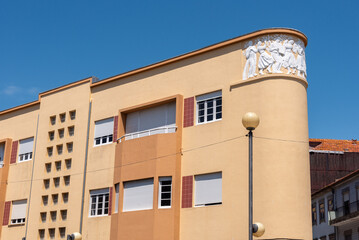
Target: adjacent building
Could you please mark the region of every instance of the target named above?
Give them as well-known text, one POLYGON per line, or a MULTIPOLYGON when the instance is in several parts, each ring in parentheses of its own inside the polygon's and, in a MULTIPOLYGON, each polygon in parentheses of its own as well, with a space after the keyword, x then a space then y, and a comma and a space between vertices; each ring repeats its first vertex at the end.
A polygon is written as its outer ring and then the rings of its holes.
POLYGON ((316 192, 326 186, 356 170, 359 169, 359 146, 356 139, 349 140, 321 139, 310 139, 309 143, 310 147, 310 158, 311 180, 311 189, 312 193, 316 192))
POLYGON ((312 194, 312 215, 313 235, 313 239, 318 240, 350 240, 359 239, 359 169, 331 184, 312 194))
POLYGON ((261 123, 254 132, 254 221, 263 223, 267 230, 260 239, 311 239, 310 210, 310 174, 308 150, 307 91, 305 56, 306 36, 298 31, 290 29, 269 29, 254 32, 148 66, 102 80, 87 78, 40 94, 37 101, 0 112, 0 223, 1 239, 65 239, 68 234, 80 232, 83 239, 140 240, 233 239, 242 240, 248 238, 248 140, 240 119, 247 111, 257 112, 261 123))

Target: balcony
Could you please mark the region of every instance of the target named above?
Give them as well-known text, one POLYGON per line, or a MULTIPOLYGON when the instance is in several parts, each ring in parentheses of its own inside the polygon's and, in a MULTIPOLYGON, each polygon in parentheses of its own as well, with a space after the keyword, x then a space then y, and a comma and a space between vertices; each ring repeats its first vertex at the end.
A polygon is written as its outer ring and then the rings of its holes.
POLYGON ((142 131, 126 134, 119 138, 119 142, 126 140, 134 139, 157 134, 169 133, 173 133, 176 132, 177 126, 169 125, 170 126, 165 126, 157 128, 150 129, 142 131))
POLYGON ((340 226, 344 224, 346 224, 359 219, 359 201, 356 201, 351 203, 345 204, 334 211, 329 211, 328 214, 329 224, 333 226, 340 226))

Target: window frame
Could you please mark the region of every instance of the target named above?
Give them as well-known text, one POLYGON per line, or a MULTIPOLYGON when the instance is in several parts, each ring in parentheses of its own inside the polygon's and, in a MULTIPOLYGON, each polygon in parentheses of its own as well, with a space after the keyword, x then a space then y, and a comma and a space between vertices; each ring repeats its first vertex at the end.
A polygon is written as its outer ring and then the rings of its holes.
POLYGON ((95 217, 108 216, 109 214, 109 205, 110 201, 109 196, 109 188, 105 188, 103 189, 91 190, 90 193, 89 217, 95 217), (99 208, 100 198, 101 197, 102 199, 102 204, 101 208, 99 208), (101 214, 97 213, 99 212, 99 209, 101 209, 101 214), (92 201, 95 199, 95 202, 92 201), (107 204, 107 208, 106 207, 106 202, 107 204), (94 214, 91 213, 94 211, 94 214), (93 209, 93 205, 94 203, 94 207, 93 209), (107 214, 106 212, 106 208, 107 210, 107 214))
POLYGON ((21 200, 16 200, 11 202, 11 216, 9 220, 10 220, 10 224, 8 224, 12 226, 19 225, 24 225, 26 221, 26 216, 28 204, 27 199, 23 199, 21 200), (24 217, 18 218, 14 218, 14 214, 15 214, 14 208, 17 208, 17 212, 18 211, 19 211, 19 208, 24 211, 23 213, 19 214, 19 212, 15 213, 17 214, 15 215, 24 215, 24 217), (19 205, 17 204, 21 205, 21 206, 14 207, 17 205, 19 205), (23 206, 24 205, 26 206, 23 206))
POLYGON ((31 161, 33 156, 34 146, 35 141, 34 137, 30 137, 30 138, 23 139, 19 141, 19 146, 18 161, 19 163, 29 161, 31 161), (30 140, 31 138, 32 140, 32 145, 31 152, 28 152, 20 153, 22 148, 21 145, 23 146, 28 143, 26 141, 30 140))
POLYGON ((93 146, 96 147, 106 145, 113 143, 113 130, 112 128, 112 133, 108 135, 104 135, 96 137, 96 123, 100 125, 100 122, 102 122, 102 124, 106 124, 106 121, 108 121, 111 119, 112 119, 112 123, 113 125, 115 121, 114 117, 110 117, 108 118, 107 118, 95 121, 94 124, 95 125, 94 130, 94 141, 93 146))
POLYGON ((213 92, 197 96, 196 97, 196 125, 206 124, 212 122, 214 122, 222 120, 223 116, 223 103, 222 90, 221 90, 213 92), (209 114, 208 113, 208 105, 207 107, 209 101, 213 101, 213 107, 212 105, 213 110, 212 114, 213 116, 212 120, 208 120, 207 118, 209 114), (217 112, 217 101, 220 100, 221 102, 220 107, 221 107, 220 111, 217 112), (200 122, 200 118, 202 114, 200 116, 200 111, 204 110, 203 117, 204 118, 203 122, 200 122), (200 110, 200 104, 204 102, 204 108, 200 110), (221 118, 217 118, 217 114, 221 113, 221 118))
POLYGON ((167 177, 159 177, 159 181, 158 182, 159 186, 158 191, 158 208, 161 209, 168 209, 172 207, 172 189, 173 185, 172 178, 171 176, 167 177), (162 206, 162 200, 168 200, 170 201, 170 205, 166 206, 162 206), (164 198, 162 197, 162 193, 167 193, 169 192, 170 194, 170 198, 164 198), (168 191, 163 191, 162 187, 164 187, 165 186, 170 186, 170 190, 168 191), (162 183, 166 181, 170 181, 172 183, 164 185, 162 183))
MULTIPOLYGON (((197 207, 203 207, 215 205, 222 205, 223 203, 223 172, 221 171, 217 172, 215 172, 200 174, 194 176, 194 206, 197 207), (215 179, 217 179, 215 175, 220 174, 221 190, 220 188, 221 195, 220 199, 222 200, 219 202, 214 202, 200 203, 199 204, 198 199, 204 198, 203 197, 202 195, 201 198, 199 198, 198 194, 202 193, 202 191, 197 190, 200 189, 199 184, 200 182, 204 179, 198 179, 200 178, 207 177, 205 176, 209 177, 213 176, 214 178, 211 180, 215 179)), ((213 182, 207 182, 207 186, 209 184, 213 184, 213 182)), ((209 181, 211 181, 210 180, 206 179, 209 181)), ((202 188, 204 186, 201 186, 201 187, 202 188)), ((200 184, 200 185, 204 185, 202 184, 200 184)))

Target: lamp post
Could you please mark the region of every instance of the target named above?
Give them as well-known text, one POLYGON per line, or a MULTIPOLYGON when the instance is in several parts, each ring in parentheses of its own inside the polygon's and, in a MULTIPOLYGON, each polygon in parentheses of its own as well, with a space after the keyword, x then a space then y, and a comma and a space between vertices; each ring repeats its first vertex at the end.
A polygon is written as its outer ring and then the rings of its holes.
POLYGON ((252 131, 259 125, 259 118, 256 113, 251 112, 247 112, 242 118, 242 123, 245 128, 249 131, 248 135, 249 139, 249 240, 253 240, 253 232, 257 232, 258 230, 258 225, 254 226, 253 223, 253 135, 252 131))

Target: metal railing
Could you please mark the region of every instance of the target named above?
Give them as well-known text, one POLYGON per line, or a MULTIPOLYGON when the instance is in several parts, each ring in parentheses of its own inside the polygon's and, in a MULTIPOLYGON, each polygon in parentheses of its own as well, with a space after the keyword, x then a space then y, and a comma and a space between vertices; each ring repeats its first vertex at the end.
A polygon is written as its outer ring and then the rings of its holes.
POLYGON ((117 139, 117 141, 121 142, 124 140, 128 140, 142 137, 147 136, 158 134, 167 133, 172 133, 176 132, 177 128, 177 126, 165 126, 163 127, 155 128, 137 132, 129 133, 124 135, 117 139))
POLYGON ((328 212, 329 220, 332 221, 339 218, 348 216, 355 213, 359 213, 359 201, 354 201, 356 202, 349 203, 337 208, 335 211, 330 211, 328 212))

